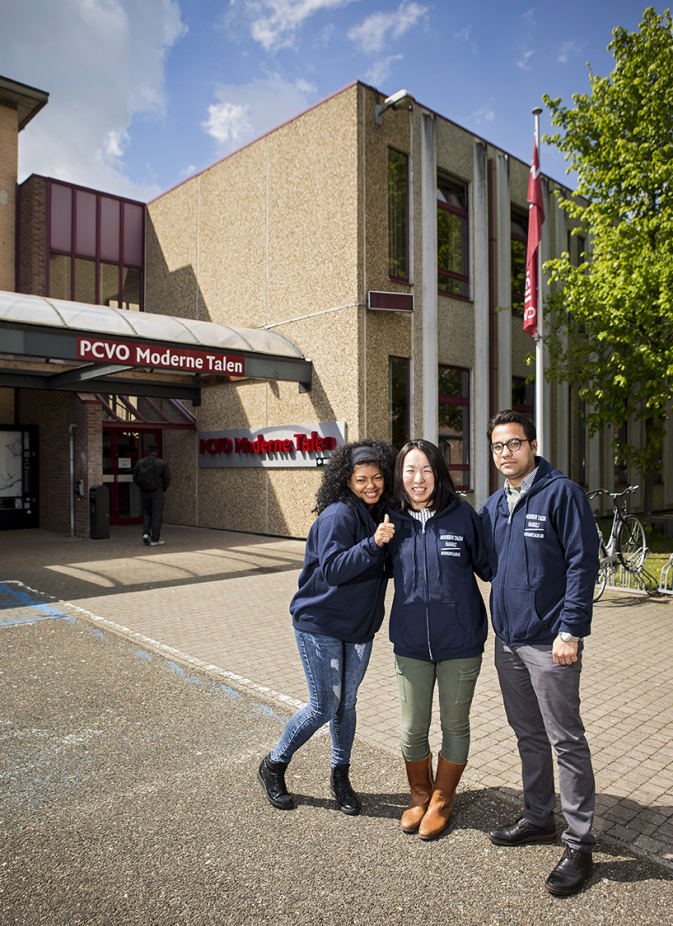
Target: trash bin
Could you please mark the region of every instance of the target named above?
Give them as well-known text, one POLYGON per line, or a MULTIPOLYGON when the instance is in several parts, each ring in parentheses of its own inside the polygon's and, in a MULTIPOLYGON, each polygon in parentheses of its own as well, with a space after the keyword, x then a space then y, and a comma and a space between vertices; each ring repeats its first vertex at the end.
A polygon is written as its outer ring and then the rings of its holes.
POLYGON ((105 485, 90 487, 90 539, 109 539, 110 503, 109 488, 105 485))

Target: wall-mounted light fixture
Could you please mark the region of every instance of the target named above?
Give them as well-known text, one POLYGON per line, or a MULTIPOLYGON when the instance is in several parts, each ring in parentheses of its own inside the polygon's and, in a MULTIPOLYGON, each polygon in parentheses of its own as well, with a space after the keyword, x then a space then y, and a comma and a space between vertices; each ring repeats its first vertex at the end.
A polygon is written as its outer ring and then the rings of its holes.
POLYGON ((384 105, 377 104, 375 108, 375 121, 378 126, 382 125, 381 115, 390 108, 395 109, 404 103, 410 104, 415 102, 415 97, 408 91, 403 89, 384 99, 384 105))

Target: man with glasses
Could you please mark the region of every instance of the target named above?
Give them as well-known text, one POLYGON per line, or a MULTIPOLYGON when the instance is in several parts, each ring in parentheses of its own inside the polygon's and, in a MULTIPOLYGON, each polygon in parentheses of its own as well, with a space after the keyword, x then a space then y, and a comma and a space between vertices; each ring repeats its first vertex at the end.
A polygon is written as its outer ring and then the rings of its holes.
POLYGON ((562 810, 567 823, 564 854, 544 884, 554 896, 576 894, 591 874, 594 838, 591 832, 595 801, 595 785, 589 749, 579 710, 579 690, 583 640, 590 632, 594 586, 599 566, 595 522, 585 494, 579 487, 537 454, 536 430, 532 420, 507 408, 490 419, 487 434, 495 466, 506 478, 504 488, 491 495, 480 513, 492 561, 491 615, 495 634, 495 659, 507 718, 517 737, 522 766, 524 814, 517 822, 491 831, 489 837, 495 845, 516 846, 531 843, 554 843, 557 836, 553 812, 556 804, 552 752, 556 754, 562 810))

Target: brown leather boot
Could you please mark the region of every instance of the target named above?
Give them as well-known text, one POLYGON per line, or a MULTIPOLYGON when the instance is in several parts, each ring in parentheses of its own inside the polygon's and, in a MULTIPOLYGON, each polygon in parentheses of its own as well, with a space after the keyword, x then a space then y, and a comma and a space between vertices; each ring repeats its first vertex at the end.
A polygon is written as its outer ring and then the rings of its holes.
POLYGON ((432 765, 432 753, 426 759, 414 762, 405 761, 407 774, 411 790, 411 802, 401 818, 401 828, 406 834, 411 834, 417 831, 426 811, 431 798, 433 786, 432 765))
POLYGON ((466 765, 459 765, 449 762, 440 753, 434 787, 430 803, 420 825, 419 835, 422 840, 429 840, 438 837, 445 829, 449 819, 457 787, 466 765))

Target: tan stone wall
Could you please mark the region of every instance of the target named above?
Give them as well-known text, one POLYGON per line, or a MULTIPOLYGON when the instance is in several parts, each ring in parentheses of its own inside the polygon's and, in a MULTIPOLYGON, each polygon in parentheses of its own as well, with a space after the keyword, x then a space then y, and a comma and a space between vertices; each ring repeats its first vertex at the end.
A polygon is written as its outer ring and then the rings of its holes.
MULTIPOLYGON (((250 381, 204 387, 198 416, 199 430, 269 427, 345 419, 350 440, 360 436, 364 420, 357 374, 365 350, 358 319, 363 299, 359 277, 361 238, 358 217, 360 190, 358 175, 358 87, 353 86, 220 162, 148 205, 147 272, 147 310, 248 327, 271 325, 315 361, 312 391, 300 394, 296 383, 250 381)), ((311 469, 266 471, 249 468, 197 470, 197 450, 184 435, 167 437, 167 445, 183 463, 167 496, 166 520, 203 526, 306 536, 320 472, 311 469)))
POLYGON ((15 236, 16 214, 16 190, 18 163, 18 123, 17 110, 5 102, 0 102, 0 290, 15 291, 15 236))

